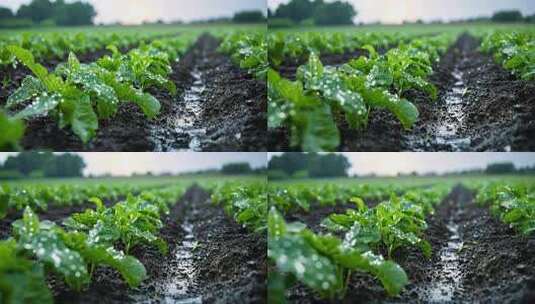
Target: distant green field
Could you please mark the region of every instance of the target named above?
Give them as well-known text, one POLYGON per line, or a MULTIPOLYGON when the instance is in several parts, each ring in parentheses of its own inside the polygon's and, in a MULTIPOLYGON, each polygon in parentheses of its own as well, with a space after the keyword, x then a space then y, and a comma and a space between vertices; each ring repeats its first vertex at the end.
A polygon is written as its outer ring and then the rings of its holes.
POLYGON ((136 33, 148 33, 161 34, 181 32, 201 32, 217 30, 258 30, 267 29, 266 25, 258 24, 247 24, 239 25, 235 24, 187 25, 165 25, 150 25, 128 26, 92 26, 70 27, 52 27, 13 29, 0 29, 0 36, 6 36, 28 32, 37 33, 67 33, 90 32, 136 33))
POLYGON ((467 31, 476 31, 474 32, 493 30, 510 30, 535 31, 535 27, 532 25, 521 23, 504 24, 490 23, 461 23, 457 24, 418 24, 396 25, 373 25, 351 26, 339 26, 317 27, 300 27, 281 29, 270 29, 270 31, 275 32, 281 31, 286 32, 360 32, 393 33, 400 32, 418 34, 444 33, 446 32, 459 33, 467 31))
POLYGON ((468 175, 462 176, 439 176, 433 177, 419 176, 411 177, 407 176, 399 177, 379 177, 345 178, 317 179, 300 179, 276 181, 270 181, 270 184, 276 185, 305 184, 311 185, 316 184, 320 185, 322 184, 333 183, 341 185, 360 184, 394 184, 412 186, 436 184, 438 183, 452 185, 465 182, 484 181, 505 181, 518 182, 535 183, 535 176, 531 175, 468 175))
POLYGON ((239 180, 240 181, 261 181, 266 179, 261 176, 241 176, 219 175, 183 175, 185 176, 153 177, 144 176, 136 177, 117 177, 95 178, 55 178, 33 179, 23 179, 8 181, 1 181, 0 185, 4 184, 13 185, 38 184, 48 184, 52 185, 67 184, 119 184, 142 185, 153 185, 181 183, 181 184, 188 185, 195 183, 203 184, 204 183, 210 183, 239 180))

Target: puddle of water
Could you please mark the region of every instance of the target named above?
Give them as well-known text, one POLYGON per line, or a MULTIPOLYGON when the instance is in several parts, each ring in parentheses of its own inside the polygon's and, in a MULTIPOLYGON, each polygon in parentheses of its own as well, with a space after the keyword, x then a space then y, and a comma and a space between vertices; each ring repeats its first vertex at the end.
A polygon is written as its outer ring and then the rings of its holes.
POLYGON ((170 273, 163 282, 155 282, 155 292, 132 293, 130 297, 133 303, 142 304, 164 303, 169 304, 203 304, 202 296, 197 296, 197 292, 199 287, 195 277, 196 273, 195 266, 195 257, 194 252, 198 246, 198 244, 193 234, 193 226, 186 217, 181 226, 182 229, 185 233, 181 243, 176 246, 170 254, 174 259, 169 268, 170 273))
POLYGON ((183 102, 178 102, 173 106, 177 108, 176 112, 181 113, 167 124, 170 130, 166 131, 159 128, 153 131, 153 138, 155 142, 156 151, 193 151, 198 152, 202 150, 202 142, 205 141, 206 133, 206 128, 201 127, 202 104, 203 102, 202 95, 206 90, 206 86, 204 82, 202 73, 196 66, 190 74, 193 79, 192 86, 183 93, 183 102), (177 143, 175 139, 185 139, 181 142, 177 143))
POLYGON ((459 256, 458 253, 463 247, 463 242, 460 234, 458 225, 454 221, 452 216, 447 224, 447 227, 450 235, 446 246, 439 251, 440 259, 438 267, 439 276, 436 282, 433 282, 425 291, 425 302, 434 303, 452 303, 456 291, 462 290, 461 281, 462 272, 460 266, 459 256))
POLYGON ((464 74, 459 67, 460 63, 455 66, 451 76, 456 80, 453 86, 445 95, 444 100, 446 108, 446 112, 442 120, 441 125, 438 125, 436 129, 435 140, 437 144, 448 147, 448 150, 458 151, 463 150, 469 147, 471 142, 470 138, 461 136, 459 133, 459 128, 463 123, 464 119, 463 106, 463 98, 466 93, 467 89, 464 79, 464 74))
POLYGON ((171 254, 175 257, 177 270, 178 275, 174 276, 171 280, 165 283, 163 289, 163 303, 199 304, 203 303, 201 297, 187 297, 191 292, 197 288, 194 278, 195 273, 194 262, 194 256, 193 252, 197 246, 192 230, 193 230, 193 226, 186 218, 181 226, 186 233, 181 243, 171 254))

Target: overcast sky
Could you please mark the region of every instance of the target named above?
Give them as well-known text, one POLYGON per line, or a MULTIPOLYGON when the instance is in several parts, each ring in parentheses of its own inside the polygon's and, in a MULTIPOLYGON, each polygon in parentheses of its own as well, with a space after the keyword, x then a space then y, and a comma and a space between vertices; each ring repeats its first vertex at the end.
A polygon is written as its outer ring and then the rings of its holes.
MULTIPOLYGON (((243 10, 266 10, 266 0, 83 0, 92 4, 98 12, 94 22, 101 23, 112 23, 118 21, 127 24, 138 24, 144 21, 155 21, 161 19, 165 21, 171 21, 176 20, 189 21, 208 18, 226 16, 232 16, 235 12, 243 10)), ((29 3, 32 0, 0 0, 0 6, 6 6, 15 11, 20 5, 29 3)), ((67 0, 67 2, 72 2, 72 0, 67 0)))
MULTIPOLYGON (((400 23, 404 20, 413 21, 420 19, 427 21, 440 19, 447 20, 479 16, 491 16, 495 11, 505 9, 517 9, 523 12, 524 15, 528 14, 530 15, 535 13, 535 0, 349 0, 358 12, 358 15, 355 21, 368 23, 378 21, 385 23, 400 23)), ((270 8, 274 10, 279 4, 289 2, 289 0, 267 0, 270 8)))
MULTIPOLYGON (((494 162, 511 161, 518 167, 531 166, 535 164, 535 153, 453 153, 449 152, 443 153, 438 152, 428 153, 389 153, 385 152, 377 153, 342 153, 349 159, 352 164, 350 174, 366 175, 372 173, 379 175, 395 175, 398 173, 410 173, 414 171, 421 173, 434 172, 441 173, 466 169, 481 168, 485 168, 487 164, 494 162)), ((269 158, 281 153, 269 153, 269 158)))
MULTIPOLYGON (((155 173, 169 172, 176 173, 215 168, 220 168, 223 164, 231 162, 249 162, 254 168, 266 166, 266 153, 258 153, 254 152, 248 153, 243 152, 223 153, 213 153, 205 152, 201 153, 189 152, 165 153, 128 153, 124 152, 110 153, 96 153, 76 153, 83 157, 87 165, 84 174, 99 174, 110 173, 113 175, 129 175, 133 173, 144 173, 148 171, 155 173)), ((17 154, 15 153, 0 153, 0 162, 4 162, 8 155, 17 154)))

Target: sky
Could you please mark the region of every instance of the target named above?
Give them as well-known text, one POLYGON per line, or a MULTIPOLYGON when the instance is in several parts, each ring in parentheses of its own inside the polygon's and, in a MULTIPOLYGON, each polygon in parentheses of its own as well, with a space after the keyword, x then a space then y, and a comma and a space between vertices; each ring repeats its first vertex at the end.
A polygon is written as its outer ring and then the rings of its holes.
MULTIPOLYGON (((380 175, 397 175, 397 173, 410 173, 415 171, 421 174, 431 172, 443 173, 447 172, 478 168, 485 168, 487 164, 495 162, 511 161, 518 167, 532 166, 535 165, 535 153, 503 153, 499 152, 495 153, 490 152, 472 153, 435 152, 425 153, 388 153, 390 152, 368 153, 364 152, 360 153, 342 153, 350 160, 352 167, 349 172, 350 174, 365 175, 373 173, 380 175)), ((269 153, 268 158, 282 153, 269 153)))
MULTIPOLYGON (((220 168, 223 164, 231 162, 248 162, 253 168, 266 167, 266 152, 258 152, 244 153, 246 152, 216 153, 202 152, 204 153, 188 152, 164 153, 129 153, 125 152, 109 153, 87 152, 89 153, 75 153, 82 156, 87 165, 84 174, 88 174, 99 175, 107 173, 118 176, 125 175, 129 175, 133 173, 145 173, 150 170, 153 173, 161 173, 165 172, 178 173, 207 169, 220 168)), ((17 153, 0 153, 0 162, 4 162, 7 157, 17 153)))
MULTIPOLYGON (((411 21, 415 21, 419 19, 426 21, 431 21, 441 19, 445 21, 456 19, 478 16, 491 16, 496 10, 511 9, 518 9, 525 15, 530 15, 535 13, 535 0, 350 0, 345 2, 351 2, 359 14, 354 21, 368 23, 379 21, 383 23, 391 23, 395 24, 400 23, 404 20, 411 21)), ((270 9, 276 8, 279 4, 289 2, 289 0, 267 0, 270 9)))
MULTIPOLYGON (((161 19, 165 21, 172 21, 176 20, 189 21, 214 17, 231 16, 237 11, 248 10, 266 10, 266 0, 84 0, 84 2, 89 2, 95 7, 97 14, 95 21, 97 23, 113 23, 119 21, 125 24, 139 24, 145 21, 155 21, 161 19)), ((14 10, 18 9, 21 5, 31 2, 31 0, 0 0, 0 6, 6 6, 14 10)), ((72 0, 68 0, 65 2, 72 2, 72 0)))

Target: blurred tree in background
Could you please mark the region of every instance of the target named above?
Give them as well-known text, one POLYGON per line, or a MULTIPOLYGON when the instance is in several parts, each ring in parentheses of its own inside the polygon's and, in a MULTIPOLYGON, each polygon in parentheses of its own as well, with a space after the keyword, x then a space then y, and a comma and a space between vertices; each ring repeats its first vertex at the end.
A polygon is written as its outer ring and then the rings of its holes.
POLYGON ((93 25, 93 20, 96 15, 96 11, 92 5, 88 3, 79 1, 67 3, 63 0, 52 1, 48 0, 32 0, 29 4, 25 4, 20 6, 15 14, 9 8, 0 7, 0 26, 5 27, 16 27, 21 24, 28 26, 28 22, 35 25, 57 25, 68 26, 93 25))
MULTIPOLYGON (((79 155, 67 153, 61 154, 54 154, 50 152, 33 152, 22 152, 16 155, 12 155, 7 158, 2 167, 0 167, 0 171, 20 173, 20 177, 79 177, 83 176, 83 171, 86 165, 82 158, 79 155)), ((1 174, 0 174, 0 176, 6 176, 1 174)))
POLYGON ((277 20, 291 20, 294 24, 309 25, 342 25, 353 24, 353 18, 358 14, 350 3, 340 1, 328 2, 321 0, 312 1, 310 0, 291 0, 289 3, 280 5, 274 12, 269 12, 270 18, 270 23, 277 23, 277 20))
POLYGON ((315 178, 340 177, 346 177, 351 166, 350 162, 344 155, 331 153, 329 154, 307 153, 284 153, 279 156, 273 156, 269 162, 269 174, 272 179, 279 179, 291 177, 300 178, 308 177, 315 178))
POLYGON ((232 21, 236 23, 260 23, 265 21, 265 19, 264 15, 261 11, 257 10, 255 11, 245 11, 239 12, 235 14, 232 21))

